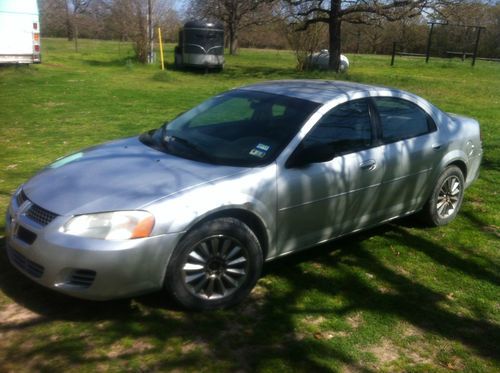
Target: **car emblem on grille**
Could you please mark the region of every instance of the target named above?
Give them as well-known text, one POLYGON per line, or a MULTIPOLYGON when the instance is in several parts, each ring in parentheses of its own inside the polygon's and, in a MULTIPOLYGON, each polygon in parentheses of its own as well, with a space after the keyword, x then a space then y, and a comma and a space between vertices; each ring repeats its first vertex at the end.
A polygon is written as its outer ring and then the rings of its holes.
POLYGON ((29 201, 25 201, 19 208, 16 212, 15 215, 16 220, 19 220, 20 216, 26 213, 26 212, 33 204, 29 201))
POLYGON ((11 224, 10 229, 11 237, 14 237, 17 233, 19 225, 18 224, 18 220, 19 222, 21 216, 31 207, 32 203, 25 201, 15 213, 11 217, 11 224))

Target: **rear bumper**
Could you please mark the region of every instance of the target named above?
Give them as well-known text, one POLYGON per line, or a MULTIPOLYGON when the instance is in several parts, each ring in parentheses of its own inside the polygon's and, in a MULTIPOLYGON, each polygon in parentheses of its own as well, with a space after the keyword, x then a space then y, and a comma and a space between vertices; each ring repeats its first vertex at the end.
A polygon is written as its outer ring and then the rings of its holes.
POLYGON ((20 54, 18 55, 0 55, 0 64, 26 64, 41 63, 41 56, 38 54, 20 54))

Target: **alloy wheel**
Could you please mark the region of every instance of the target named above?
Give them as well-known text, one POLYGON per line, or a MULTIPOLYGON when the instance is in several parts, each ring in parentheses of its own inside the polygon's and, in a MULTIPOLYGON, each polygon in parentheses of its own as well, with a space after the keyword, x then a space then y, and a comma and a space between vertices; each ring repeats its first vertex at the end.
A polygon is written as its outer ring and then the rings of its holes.
POLYGON ((438 194, 436 206, 436 210, 440 218, 446 218, 450 216, 455 212, 457 207, 459 203, 459 199, 461 190, 461 185, 460 181, 457 176, 453 175, 444 180, 442 185, 438 194))
POLYGON ((248 273, 248 251, 239 241, 232 237, 224 235, 216 235, 204 239, 192 246, 182 267, 184 282, 190 293, 203 299, 214 299, 226 297, 230 295, 238 289, 244 281, 248 273))

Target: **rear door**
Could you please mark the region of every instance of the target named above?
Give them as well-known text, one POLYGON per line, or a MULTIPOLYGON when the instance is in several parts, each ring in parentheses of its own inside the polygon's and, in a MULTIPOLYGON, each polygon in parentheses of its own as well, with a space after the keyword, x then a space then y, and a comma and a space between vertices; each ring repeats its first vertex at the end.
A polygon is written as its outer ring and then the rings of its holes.
POLYGON ((432 170, 437 166, 442 148, 437 139, 436 126, 431 116, 421 107, 415 103, 399 97, 373 97, 373 103, 377 114, 379 125, 379 136, 384 158, 385 170, 380 188, 380 197, 377 202, 376 210, 380 220, 394 217, 418 209, 425 201, 427 197, 432 170))

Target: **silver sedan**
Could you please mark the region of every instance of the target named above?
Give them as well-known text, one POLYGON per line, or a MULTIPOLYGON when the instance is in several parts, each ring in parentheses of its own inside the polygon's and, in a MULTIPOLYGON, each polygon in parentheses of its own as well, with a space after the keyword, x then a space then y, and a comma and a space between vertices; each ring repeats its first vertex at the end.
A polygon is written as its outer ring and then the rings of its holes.
POLYGON ((479 124, 475 120, 443 112, 422 98, 400 90, 344 82, 292 80, 261 83, 229 91, 212 98, 157 129, 135 137, 118 140, 81 151, 55 161, 17 189, 7 211, 7 251, 12 264, 35 281, 45 286, 76 297, 104 300, 163 289, 183 306, 192 309, 211 309, 233 305, 248 295, 260 276, 263 262, 416 212, 433 225, 443 225, 454 219, 461 205, 464 191, 477 177, 482 156, 479 124))

